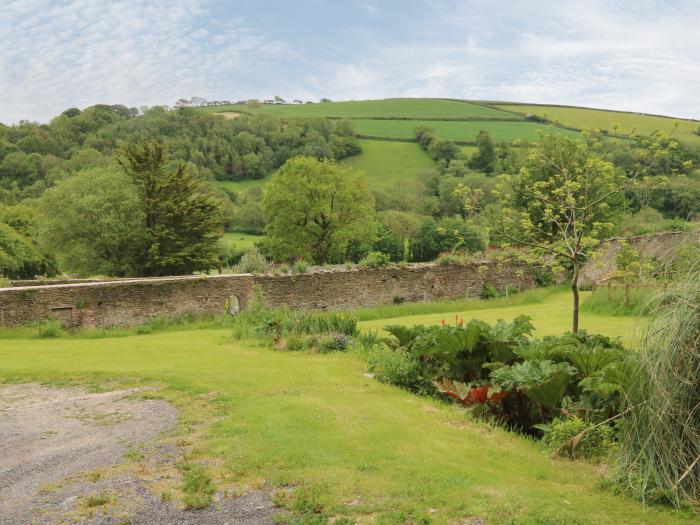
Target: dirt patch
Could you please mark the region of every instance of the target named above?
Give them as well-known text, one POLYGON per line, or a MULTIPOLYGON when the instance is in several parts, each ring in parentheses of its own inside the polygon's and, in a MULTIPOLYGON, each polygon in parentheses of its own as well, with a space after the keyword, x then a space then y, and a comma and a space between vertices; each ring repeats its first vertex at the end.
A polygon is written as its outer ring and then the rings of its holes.
POLYGON ((179 459, 181 452, 171 445, 157 443, 154 438, 173 427, 177 414, 175 408, 165 401, 127 398, 143 388, 92 394, 76 388, 54 388, 33 384, 0 387, 0 524, 57 524, 70 523, 93 524, 177 524, 270 523, 275 510, 266 492, 259 491, 234 499, 219 499, 212 507, 199 511, 187 511, 148 490, 144 476, 138 475, 136 463, 144 470, 146 461, 172 467, 179 459))
POLYGON ((218 115, 225 116, 223 117, 229 120, 236 119, 238 119, 241 115, 242 114, 235 112, 219 112, 218 115))

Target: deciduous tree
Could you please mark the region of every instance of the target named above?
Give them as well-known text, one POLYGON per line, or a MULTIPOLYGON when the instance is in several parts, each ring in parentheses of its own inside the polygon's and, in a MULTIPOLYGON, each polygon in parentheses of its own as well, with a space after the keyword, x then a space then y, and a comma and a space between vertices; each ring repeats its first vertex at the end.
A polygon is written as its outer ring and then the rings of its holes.
POLYGON ((375 234, 373 222, 374 214, 374 199, 368 187, 364 174, 326 160, 319 160, 309 157, 298 157, 289 160, 275 173, 267 186, 263 206, 267 223, 266 230, 271 252, 277 259, 311 258, 314 262, 321 264, 342 259, 349 242, 355 240, 372 242, 375 234))

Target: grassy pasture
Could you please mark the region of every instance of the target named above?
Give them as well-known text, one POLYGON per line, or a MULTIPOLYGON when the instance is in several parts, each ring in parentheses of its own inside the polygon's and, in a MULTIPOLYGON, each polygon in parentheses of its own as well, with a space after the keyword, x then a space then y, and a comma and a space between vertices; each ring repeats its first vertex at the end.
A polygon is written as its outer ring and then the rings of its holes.
POLYGON ((430 121, 408 120, 383 120, 358 119, 354 121, 357 134, 391 138, 414 138, 414 128, 421 125, 432 126, 439 137, 447 140, 474 141, 481 130, 489 131, 493 140, 510 142, 518 139, 530 141, 536 141, 538 137, 537 131, 546 132, 552 131, 569 136, 577 136, 578 132, 532 122, 467 121, 430 121))
POLYGON ((226 244, 235 246, 238 250, 246 250, 253 246, 257 242, 263 239, 264 236, 253 235, 249 234, 233 232, 225 232, 223 236, 224 241, 226 244))
MULTIPOLYGON (((665 507, 650 507, 599 488, 600 467, 548 458, 532 441, 469 419, 459 408, 416 396, 364 377, 364 365, 355 354, 319 354, 277 352, 246 342, 231 341, 229 329, 178 330, 143 335, 95 339, 75 337, 48 340, 6 339, 0 341, 0 380, 66 383, 73 380, 101 388, 106 384, 158 384, 165 387, 161 395, 177 404, 182 417, 177 433, 186 444, 193 429, 203 427, 188 455, 195 461, 208 460, 217 485, 235 492, 261 486, 265 481, 273 486, 302 485, 318 505, 334 516, 346 515, 361 523, 466 523, 477 517, 491 524, 583 524, 696 523, 696 515, 675 512, 665 507)), ((515 313, 506 306, 471 312, 476 318, 508 318, 515 313)), ((539 306, 531 303, 525 310, 536 315, 539 309, 562 308, 556 293, 539 306)), ((541 315, 536 322, 541 333, 561 330, 559 322, 549 323, 549 315, 541 315)))
POLYGON ((361 140, 362 154, 341 160, 341 163, 365 172, 370 186, 374 188, 392 187, 399 183, 412 184, 417 174, 424 170, 433 168, 436 164, 420 147, 417 143, 367 140, 361 140))
MULTIPOLYGON (((340 164, 346 165, 365 172, 369 183, 372 188, 383 188, 395 186, 396 182, 407 182, 412 184, 416 175, 423 170, 433 168, 436 163, 415 143, 378 140, 361 140, 362 154, 340 160, 340 164)), ((238 192, 245 191, 253 187, 264 186, 269 178, 238 181, 221 181, 217 182, 224 188, 238 192)), ((471 151, 475 151, 474 147, 466 147, 471 151)))
POLYGON ((236 104, 201 108, 201 111, 214 113, 243 111, 249 113, 257 113, 274 115, 282 117, 329 117, 352 118, 390 117, 407 118, 512 118, 513 115, 496 109, 472 103, 459 101, 436 99, 417 99, 393 99, 333 102, 296 105, 290 104, 264 104, 257 108, 236 104))
POLYGON ((528 113, 541 116, 564 125, 580 129, 589 128, 606 129, 611 133, 615 124, 619 125, 620 133, 629 134, 636 130, 637 135, 649 135, 655 131, 672 132, 677 125, 674 135, 677 139, 700 144, 700 137, 695 133, 700 125, 700 121, 693 121, 632 113, 592 109, 565 107, 558 107, 542 105, 497 104, 496 107, 522 114, 528 113))

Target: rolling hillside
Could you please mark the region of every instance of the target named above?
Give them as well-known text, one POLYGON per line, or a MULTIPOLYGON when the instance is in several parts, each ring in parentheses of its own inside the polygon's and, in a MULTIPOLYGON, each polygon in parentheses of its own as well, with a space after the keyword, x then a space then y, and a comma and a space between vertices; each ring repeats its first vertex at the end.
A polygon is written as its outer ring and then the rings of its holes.
POLYGON ((700 144, 700 137, 697 133, 700 126, 700 121, 644 114, 585 108, 541 105, 511 104, 501 103, 492 106, 521 115, 532 114, 571 128, 584 129, 605 129, 611 134, 616 124, 621 134, 649 135, 656 131, 671 133, 678 140, 696 144, 700 144))
MULTIPOLYGON (((619 125, 619 133, 623 135, 647 135, 657 130, 672 132, 677 139, 693 144, 700 144, 700 137, 696 133, 700 122, 668 117, 584 108, 497 102, 484 102, 441 99, 415 99, 398 98, 394 99, 296 104, 262 104, 255 108, 245 103, 200 108, 201 111, 224 114, 229 119, 241 114, 265 114, 288 118, 296 117, 303 118, 323 117, 335 119, 346 118, 354 122, 356 132, 361 138, 363 153, 342 162, 365 171, 372 187, 385 189, 395 185, 397 181, 406 180, 409 191, 417 173, 434 165, 433 161, 413 142, 415 127, 423 125, 432 127, 441 138, 463 144, 462 151, 469 155, 475 151, 473 145, 479 132, 487 129, 495 142, 536 142, 540 133, 554 131, 575 138, 582 129, 604 129, 612 133, 614 123, 619 125), (550 124, 530 121, 527 115, 535 115, 551 122, 550 124)), ((221 184, 229 190, 242 191, 265 184, 266 179, 261 180, 225 181, 221 184)))

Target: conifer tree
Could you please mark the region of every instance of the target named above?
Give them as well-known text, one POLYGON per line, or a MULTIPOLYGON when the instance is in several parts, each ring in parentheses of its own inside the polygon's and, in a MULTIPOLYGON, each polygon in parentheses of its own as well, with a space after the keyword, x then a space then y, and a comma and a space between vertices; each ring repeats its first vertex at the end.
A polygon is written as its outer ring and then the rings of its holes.
POLYGON ((217 242, 221 235, 222 222, 219 203, 202 189, 202 180, 197 177, 189 166, 181 162, 175 170, 168 169, 168 148, 154 139, 137 144, 128 144, 123 149, 123 158, 118 161, 139 189, 144 213, 147 243, 142 262, 142 274, 154 276, 186 274, 201 270, 208 270, 217 264, 217 242))

